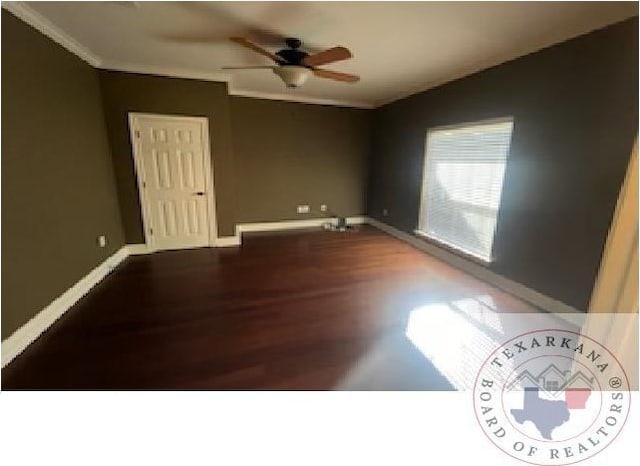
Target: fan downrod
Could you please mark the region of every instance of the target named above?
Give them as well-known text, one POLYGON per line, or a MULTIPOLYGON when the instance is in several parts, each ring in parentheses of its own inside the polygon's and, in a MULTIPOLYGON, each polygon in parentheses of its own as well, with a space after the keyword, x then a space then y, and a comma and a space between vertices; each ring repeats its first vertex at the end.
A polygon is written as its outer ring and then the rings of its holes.
POLYGON ((302 43, 301 39, 295 38, 285 38, 285 43, 289 48, 293 49, 297 49, 301 47, 302 43))

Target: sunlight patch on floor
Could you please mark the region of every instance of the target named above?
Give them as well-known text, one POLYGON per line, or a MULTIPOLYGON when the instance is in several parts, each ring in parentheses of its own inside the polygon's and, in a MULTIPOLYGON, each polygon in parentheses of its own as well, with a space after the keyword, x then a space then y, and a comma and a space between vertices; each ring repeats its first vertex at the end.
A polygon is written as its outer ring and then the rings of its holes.
POLYGON ((472 388, 479 368, 484 360, 504 339, 504 332, 498 315, 479 301, 471 298, 445 303, 428 304, 414 309, 410 312, 406 333, 407 337, 424 355, 451 383, 457 390, 466 390, 472 388))

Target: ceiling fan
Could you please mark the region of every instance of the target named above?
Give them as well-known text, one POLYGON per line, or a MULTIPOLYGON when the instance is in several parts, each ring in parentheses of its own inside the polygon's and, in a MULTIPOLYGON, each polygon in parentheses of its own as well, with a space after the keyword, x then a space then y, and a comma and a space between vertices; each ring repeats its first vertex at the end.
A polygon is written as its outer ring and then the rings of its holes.
POLYGON ((296 88, 304 84, 311 74, 321 78, 325 78, 343 82, 352 83, 359 81, 359 76, 318 68, 320 66, 352 58, 351 52, 346 48, 341 46, 333 47, 317 53, 310 54, 300 49, 302 42, 296 38, 286 38, 285 42, 288 48, 272 53, 248 39, 241 37, 230 37, 231 41, 269 58, 274 61, 277 65, 263 66, 251 66, 223 67, 223 69, 270 69, 284 81, 288 88, 296 88))

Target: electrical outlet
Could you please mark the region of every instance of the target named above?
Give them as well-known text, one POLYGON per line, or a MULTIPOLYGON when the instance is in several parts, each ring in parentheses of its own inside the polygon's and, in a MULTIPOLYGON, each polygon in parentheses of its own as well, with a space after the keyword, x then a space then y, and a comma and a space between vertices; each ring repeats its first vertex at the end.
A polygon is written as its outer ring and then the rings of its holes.
POLYGON ((382 215, 384 216, 388 216, 388 209, 384 208, 382 211, 382 215))
POLYGON ((301 214, 304 213, 309 213, 310 210, 309 205, 298 205, 297 208, 297 213, 301 214))
POLYGON ((101 234, 98 238, 98 245, 102 248, 106 247, 107 242, 106 240, 106 236, 102 235, 101 234))
POLYGON ((327 210, 327 206, 326 204, 322 204, 320 207, 320 209, 322 212, 326 212, 327 210))

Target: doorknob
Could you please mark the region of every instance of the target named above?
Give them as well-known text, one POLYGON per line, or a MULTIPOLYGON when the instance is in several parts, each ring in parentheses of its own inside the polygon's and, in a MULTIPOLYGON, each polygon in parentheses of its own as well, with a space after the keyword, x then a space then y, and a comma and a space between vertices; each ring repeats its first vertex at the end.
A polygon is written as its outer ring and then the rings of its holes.
POLYGON ((204 196, 205 194, 205 192, 199 191, 200 192, 196 192, 193 194, 200 196, 204 196))

